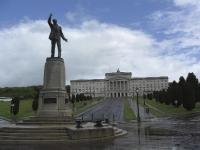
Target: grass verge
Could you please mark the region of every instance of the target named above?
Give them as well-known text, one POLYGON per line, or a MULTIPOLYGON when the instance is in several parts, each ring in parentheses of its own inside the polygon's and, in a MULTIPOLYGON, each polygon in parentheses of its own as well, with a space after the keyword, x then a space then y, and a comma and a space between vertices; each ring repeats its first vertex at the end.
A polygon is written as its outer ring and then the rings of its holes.
POLYGON ((131 107, 130 106, 128 99, 126 99, 128 98, 124 99, 124 114, 123 112, 124 116, 124 120, 127 121, 135 120, 136 118, 136 117, 131 107))

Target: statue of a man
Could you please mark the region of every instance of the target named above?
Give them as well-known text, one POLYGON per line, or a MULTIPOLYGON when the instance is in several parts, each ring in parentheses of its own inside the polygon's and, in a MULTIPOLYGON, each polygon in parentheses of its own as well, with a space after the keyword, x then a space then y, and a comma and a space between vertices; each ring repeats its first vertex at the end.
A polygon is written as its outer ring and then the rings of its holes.
POLYGON ((68 41, 65 37, 62 31, 62 28, 57 24, 57 20, 55 19, 53 19, 53 24, 51 20, 52 15, 51 13, 48 19, 48 23, 51 29, 50 36, 49 34, 49 38, 51 41, 51 57, 54 57, 55 53, 55 46, 57 43, 58 53, 58 57, 61 58, 61 38, 65 41, 67 42, 68 41))

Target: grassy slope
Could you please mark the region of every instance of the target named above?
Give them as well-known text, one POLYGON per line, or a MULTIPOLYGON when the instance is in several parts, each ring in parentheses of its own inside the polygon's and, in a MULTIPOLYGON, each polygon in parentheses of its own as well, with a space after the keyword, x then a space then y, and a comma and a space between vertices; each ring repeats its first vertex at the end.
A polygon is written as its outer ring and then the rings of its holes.
POLYGON ((124 99, 124 119, 125 121, 129 121, 135 119, 136 119, 136 117, 131 107, 130 106, 129 101, 128 103, 128 99, 124 99))
POLYGON ((0 116, 7 117, 5 118, 10 118, 10 102, 8 102, 0 101, 0 116))
MULTIPOLYGON (((188 114, 198 112, 200 112, 200 103, 198 103, 196 104, 196 108, 191 111, 188 111, 181 106, 177 108, 172 105, 168 105, 160 103, 161 102, 157 102, 154 100, 146 100, 146 104, 147 104, 156 108, 156 109, 150 109, 150 110, 154 115, 158 117, 165 116, 180 115, 188 114), (160 111, 155 110, 158 109, 160 111), (164 113, 161 113, 162 112, 164 113)), ((143 100, 144 99, 140 98, 140 102, 142 103, 143 106, 143 100)))
MULTIPOLYGON (((17 115, 17 118, 20 118, 34 115, 34 112, 32 110, 32 99, 25 99, 27 100, 22 100, 20 101, 19 112, 17 115)), ((103 101, 98 99, 92 99, 94 100, 84 102, 80 102, 75 104, 76 109, 76 113, 74 114, 78 114, 84 111, 85 111, 93 106, 98 104, 99 103, 103 101)), ((6 102, 0 101, 0 116, 7 118, 11 118, 10 109, 10 102, 6 102)))

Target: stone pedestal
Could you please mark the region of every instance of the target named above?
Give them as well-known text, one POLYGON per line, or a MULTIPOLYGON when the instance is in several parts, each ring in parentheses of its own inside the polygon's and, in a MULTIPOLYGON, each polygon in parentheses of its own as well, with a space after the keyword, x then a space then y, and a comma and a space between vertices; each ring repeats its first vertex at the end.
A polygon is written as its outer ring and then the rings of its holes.
POLYGON ((65 69, 64 60, 61 58, 47 58, 46 60, 44 72, 44 82, 42 90, 40 91, 39 100, 39 104, 38 115, 41 116, 45 116, 49 117, 60 116, 60 117, 65 116, 71 116, 71 111, 69 107, 65 102, 66 95, 65 82, 65 69))

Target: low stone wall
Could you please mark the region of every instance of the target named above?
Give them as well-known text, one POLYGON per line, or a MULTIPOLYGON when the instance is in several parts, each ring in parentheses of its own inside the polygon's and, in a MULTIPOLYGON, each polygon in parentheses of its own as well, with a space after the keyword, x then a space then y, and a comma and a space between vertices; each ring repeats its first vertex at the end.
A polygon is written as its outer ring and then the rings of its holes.
POLYGON ((114 136, 114 130, 111 126, 99 127, 89 126, 91 127, 87 127, 76 129, 78 128, 72 127, 68 128, 68 130, 69 138, 73 140, 90 139, 97 138, 101 138, 110 137, 114 136))

